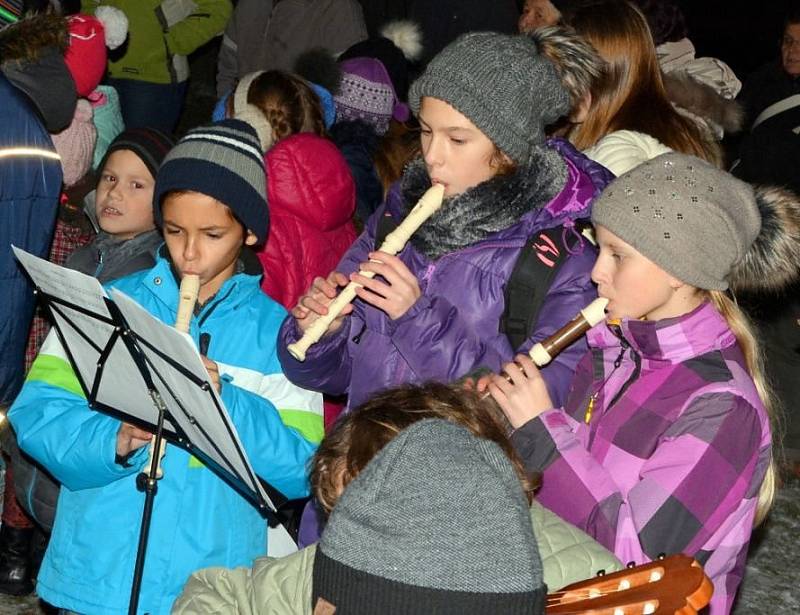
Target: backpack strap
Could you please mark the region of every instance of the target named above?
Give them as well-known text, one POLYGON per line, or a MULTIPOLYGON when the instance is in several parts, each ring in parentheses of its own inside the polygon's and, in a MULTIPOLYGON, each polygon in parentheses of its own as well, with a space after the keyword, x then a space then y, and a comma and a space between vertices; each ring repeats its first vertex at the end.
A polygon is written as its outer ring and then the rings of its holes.
POLYGON ((563 225, 540 231, 530 238, 520 253, 505 288, 505 307, 500 323, 500 331, 506 334, 514 350, 520 348, 533 331, 548 291, 560 267, 569 255, 570 249, 564 243, 564 236, 568 234, 580 236, 582 221, 576 221, 574 229, 567 234, 563 225))

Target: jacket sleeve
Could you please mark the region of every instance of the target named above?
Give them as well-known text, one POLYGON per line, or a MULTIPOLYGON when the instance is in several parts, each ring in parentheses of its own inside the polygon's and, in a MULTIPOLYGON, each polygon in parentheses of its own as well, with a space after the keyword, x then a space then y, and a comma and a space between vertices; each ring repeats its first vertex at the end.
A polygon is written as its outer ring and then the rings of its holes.
POLYGON ((625 493, 616 482, 613 468, 604 466, 583 446, 581 436, 587 428, 560 409, 548 410, 512 434, 512 442, 529 470, 546 471, 546 483, 551 489, 543 488, 538 500, 566 520, 587 532, 623 561, 646 562, 663 553, 697 553, 704 542, 731 515, 744 499, 754 497, 750 486, 767 468, 758 462, 767 452, 759 450, 763 432, 757 411, 744 398, 725 392, 716 392, 694 397, 680 417, 662 436, 659 444, 639 472, 640 481, 625 493))
MULTIPOLYGON (((324 336, 320 341, 309 348, 304 362, 297 361, 287 350, 288 345, 298 340, 302 335, 292 316, 287 316, 282 325, 279 335, 278 356, 285 374, 291 381, 300 386, 332 395, 347 394, 352 371, 352 360, 348 346, 349 337, 358 333, 365 324, 361 314, 360 303, 357 299, 354 303, 355 309, 337 332, 324 336)), ((356 271, 361 263, 367 260, 367 254, 373 250, 378 217, 383 215, 383 206, 369 220, 364 231, 345 254, 336 269, 346 275, 356 271)))
POLYGON ((165 34, 165 38, 170 51, 174 54, 188 55, 223 31, 232 13, 232 6, 230 0, 194 0, 198 8, 188 17, 172 26, 165 34))
POLYGON ((33 365, 21 392, 10 409, 8 417, 15 430, 20 448, 45 467, 67 488, 74 491, 102 487, 138 471, 140 464, 136 462, 146 454, 146 446, 134 454, 129 468, 115 462, 117 433, 121 425, 119 420, 90 409, 74 372, 54 331, 51 331, 33 365))
POLYGON ((236 15, 232 15, 225 29, 220 48, 217 65, 216 86, 217 97, 221 98, 231 92, 238 79, 238 39, 237 32, 236 15))
POLYGON ((199 570, 191 575, 171 610, 172 615, 204 615, 208 613, 215 613, 221 615, 255 615, 259 612, 251 605, 248 597, 252 592, 252 568, 242 567, 233 569, 214 567, 199 570))
MULTIPOLYGON (((562 327, 592 301, 597 298, 597 290, 591 279, 591 271, 596 258, 596 251, 585 241, 582 253, 570 255, 553 280, 540 310, 533 333, 527 342, 520 347, 520 352, 527 352, 535 343, 544 339, 562 327)), ((555 357, 553 361, 541 370, 542 376, 546 381, 553 404, 558 408, 565 403, 578 362, 586 354, 588 347, 584 336, 555 357)))
POLYGON ((256 473, 290 499, 305 497, 309 494, 307 475, 307 465, 322 435, 322 417, 321 398, 317 399, 319 412, 315 415, 300 408, 293 411, 295 420, 285 420, 277 406, 286 404, 287 395, 281 395, 280 388, 294 391, 296 400, 308 398, 308 392, 302 392, 287 381, 282 374, 277 376, 282 382, 276 382, 276 375, 268 376, 269 382, 256 393, 237 386, 231 382, 223 382, 221 396, 256 473))

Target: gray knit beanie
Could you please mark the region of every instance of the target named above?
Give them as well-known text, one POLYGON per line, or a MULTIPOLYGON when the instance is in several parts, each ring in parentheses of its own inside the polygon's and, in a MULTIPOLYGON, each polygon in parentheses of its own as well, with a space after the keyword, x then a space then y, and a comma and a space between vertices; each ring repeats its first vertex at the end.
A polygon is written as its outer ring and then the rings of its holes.
POLYGON ((336 607, 336 613, 351 615, 435 613, 439 615, 502 615, 542 613, 545 595, 540 557, 531 524, 528 506, 518 477, 506 455, 495 443, 474 437, 467 429, 437 418, 419 421, 396 436, 349 485, 338 501, 323 533, 315 559, 313 579, 313 605, 320 597, 336 607))
POLYGON ((198 192, 216 199, 228 207, 242 224, 256 235, 259 243, 263 243, 267 237, 269 222, 266 194, 266 174, 259 137, 254 128, 244 121, 233 119, 227 119, 190 130, 167 155, 158 171, 154 193, 154 217, 158 226, 162 224, 162 200, 169 191, 185 190, 198 192))
POLYGON ((724 290, 728 288, 728 278, 733 267, 742 261, 761 229, 761 218, 753 189, 747 184, 695 157, 672 152, 651 159, 614 180, 594 203, 592 211, 592 222, 603 226, 662 268, 684 282, 701 289, 724 290))
POLYGON ((534 148, 543 144, 545 139, 545 126, 552 123, 570 110, 570 99, 552 62, 540 54, 535 43, 528 37, 487 32, 475 32, 463 35, 450 44, 431 60, 424 72, 411 86, 408 101, 414 113, 418 116, 422 96, 433 97, 447 102, 471 121, 502 151, 519 164, 527 163, 534 148))

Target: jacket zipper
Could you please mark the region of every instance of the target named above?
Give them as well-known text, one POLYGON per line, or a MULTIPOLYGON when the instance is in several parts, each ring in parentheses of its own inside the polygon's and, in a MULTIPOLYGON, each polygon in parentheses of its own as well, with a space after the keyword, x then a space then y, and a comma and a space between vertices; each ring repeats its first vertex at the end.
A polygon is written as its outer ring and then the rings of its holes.
MULTIPOLYGON (((617 334, 621 343, 621 350, 614 362, 612 372, 619 368, 626 352, 630 349, 631 357, 634 362, 634 369, 631 374, 625 381, 617 392, 603 410, 602 414, 606 414, 616 404, 635 381, 639 378, 641 370, 641 357, 632 349, 627 341, 619 334, 617 334)), ((588 448, 591 449, 599 427, 599 424, 594 430, 590 430, 588 444, 588 448)), ((587 408, 587 419, 591 419, 591 410, 587 408)), ((590 399, 590 407, 593 403, 595 394, 590 399)), ((590 420, 586 420, 587 424, 590 420)))

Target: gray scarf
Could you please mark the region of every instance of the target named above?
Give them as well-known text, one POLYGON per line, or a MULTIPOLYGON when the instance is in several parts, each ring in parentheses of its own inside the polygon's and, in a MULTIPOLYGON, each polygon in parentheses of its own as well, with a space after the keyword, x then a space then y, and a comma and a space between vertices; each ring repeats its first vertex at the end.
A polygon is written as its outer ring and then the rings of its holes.
MULTIPOLYGON (((566 164, 559 153, 551 149, 543 147, 536 149, 528 165, 519 167, 515 173, 492 178, 458 195, 446 199, 442 207, 425 222, 410 240, 415 248, 433 261, 444 255, 474 244, 517 223, 526 213, 545 206, 564 188, 568 175, 566 164)), ((408 165, 403 175, 401 186, 405 216, 431 185, 423 159, 417 159, 408 165)))

